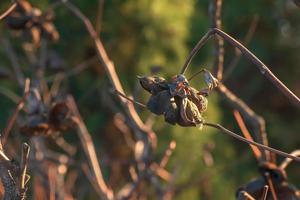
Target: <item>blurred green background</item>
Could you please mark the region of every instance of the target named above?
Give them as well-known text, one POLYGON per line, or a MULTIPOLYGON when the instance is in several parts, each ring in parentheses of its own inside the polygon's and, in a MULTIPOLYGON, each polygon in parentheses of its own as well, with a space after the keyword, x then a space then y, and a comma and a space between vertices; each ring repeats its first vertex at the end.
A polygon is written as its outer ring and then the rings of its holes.
MULTIPOLYGON (((179 72, 189 52, 200 38, 204 35, 210 26, 207 0, 105 0, 104 5, 100 36, 116 68, 127 94, 134 94, 140 102, 146 102, 149 95, 138 87, 136 75, 149 75, 154 72, 160 76, 169 77, 179 72)), ((176 171, 176 184, 186 186, 184 190, 179 190, 176 199, 234 199, 236 189, 253 178, 259 176, 255 159, 248 145, 237 141, 209 128, 201 130, 194 128, 183 128, 166 124, 162 117, 155 117, 154 129, 158 136, 158 149, 155 159, 160 159, 170 140, 177 141, 177 147, 167 167, 170 171, 176 171), (212 155, 213 163, 208 164, 204 162, 204 154, 212 155)), ((300 54, 300 11, 291 1, 281 0, 268 0, 262 1, 254 0, 224 0, 222 14, 223 30, 239 40, 243 41, 254 18, 258 16, 257 27, 247 46, 293 91, 300 97, 300 54)), ((263 77, 252 63, 243 58, 224 81, 225 85, 237 94, 252 108, 267 121, 267 131, 271 146, 287 152, 300 148, 300 132, 299 113, 277 89, 263 77)), ((107 104, 107 97, 117 100, 108 92, 110 85, 102 66, 96 61, 90 67, 79 74, 64 81, 63 88, 74 95, 79 104, 84 119, 93 135, 98 151, 103 152, 112 160, 129 157, 121 134, 115 134, 110 126, 114 114, 107 104)), ((54 22, 60 34, 60 41, 50 46, 63 60, 63 70, 70 70, 82 62, 96 55, 92 41, 83 25, 62 5, 55 9, 56 17, 54 22)), ((209 99, 209 106, 205 116, 206 121, 222 124, 229 129, 240 132, 234 119, 232 111, 218 94, 213 92, 209 99)), ((197 55, 188 71, 190 75, 201 68, 213 69, 212 39, 197 55)), ((96 25, 97 21, 98 0, 73 1, 96 25)), ((15 104, 1 94, 0 99, 0 127, 2 131, 13 109, 15 104)), ((293 163, 288 169, 289 181, 300 188, 299 165, 293 163)), ((111 167, 108 163, 104 164, 106 178, 117 188, 121 187, 124 179, 110 179, 111 167)), ((225 42, 225 72, 234 57, 234 49, 225 42)), ((0 50, 0 67, 11 69, 11 65, 2 46, 0 50)), ((1 87, 5 87, 20 94, 21 92, 11 80, 1 79, 1 87)), ((31 0, 33 4, 45 10, 50 2, 45 0, 31 0)), ((201 89, 204 80, 200 76, 191 83, 196 88, 201 89)), ((1 38, 10 37, 5 25, 1 23, 1 38)), ((138 108, 144 120, 151 114, 147 111, 138 108)), ((13 45, 18 51, 20 40, 11 38, 13 45)), ((23 60, 21 64, 24 71, 28 70, 27 62, 23 60)), ((77 138, 69 134, 70 141, 75 142, 77 138)), ((1 11, 9 4, 1 3, 1 11)), ((94 194, 90 194, 90 199, 95 199, 94 194)), ((48 76, 54 73, 51 69, 48 76)), ((279 164, 283 158, 278 158, 279 164)))

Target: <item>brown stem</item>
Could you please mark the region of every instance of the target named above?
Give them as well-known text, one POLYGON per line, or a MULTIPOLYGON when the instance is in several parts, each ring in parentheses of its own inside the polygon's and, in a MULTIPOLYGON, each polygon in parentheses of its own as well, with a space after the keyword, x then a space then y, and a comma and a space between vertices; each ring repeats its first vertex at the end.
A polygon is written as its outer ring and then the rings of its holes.
POLYGON ((255 200, 255 198, 251 196, 248 192, 244 191, 240 191, 239 193, 238 200, 244 199, 245 200, 255 200))
POLYGON ((84 150, 89 162, 90 162, 90 166, 94 175, 95 175, 95 179, 98 187, 102 193, 102 198, 109 199, 113 199, 113 193, 111 189, 107 186, 104 180, 95 149, 92 138, 87 128, 84 123, 77 107, 75 101, 72 96, 67 97, 67 102, 69 107, 73 112, 75 116, 73 120, 77 126, 77 132, 84 150))
POLYGON ((273 199, 273 200, 277 200, 278 199, 277 196, 274 185, 270 176, 269 172, 266 172, 265 175, 266 179, 272 195, 273 199))
POLYGON ((187 69, 193 58, 196 54, 212 36, 213 36, 214 32, 213 30, 209 30, 199 41, 195 46, 190 53, 183 66, 180 73, 183 74, 185 73, 187 69))
MULTIPOLYGON (((95 30, 92 25, 90 20, 75 6, 67 1, 63 1, 66 7, 77 17, 83 22, 85 26, 93 40, 95 44, 97 53, 100 61, 104 67, 112 85, 114 89, 118 91, 123 94, 125 94, 124 90, 115 69, 113 62, 109 58, 105 49, 95 30)), ((119 96, 121 102, 126 111, 128 116, 134 127, 133 128, 137 134, 146 133, 148 137, 153 149, 156 148, 157 139, 155 133, 144 124, 137 112, 132 103, 123 97, 119 96)))
MULTIPOLYGON (((245 138, 249 140, 250 141, 254 141, 244 122, 244 120, 243 120, 241 115, 240 114, 237 110, 234 110, 233 113, 236 120, 245 138)), ((259 161, 260 161, 262 156, 260 151, 256 146, 252 145, 250 145, 251 148, 258 162, 259 161)))
POLYGON ((232 37, 226 33, 218 29, 213 29, 214 32, 226 40, 232 45, 239 49, 245 57, 255 64, 260 71, 262 75, 263 75, 275 85, 290 101, 292 103, 299 108, 300 108, 300 99, 283 83, 278 79, 266 65, 249 50, 239 42, 232 37))
POLYGON ((267 198, 269 187, 270 186, 266 185, 264 187, 263 194, 261 200, 266 200, 267 198))
POLYGON ((17 3, 13 3, 4 13, 0 15, 0 21, 7 17, 13 10, 14 12, 15 7, 16 9, 17 3))
POLYGON ((274 153, 284 157, 287 157, 299 162, 300 162, 300 157, 295 156, 284 152, 270 147, 264 145, 253 141, 250 141, 239 135, 225 128, 219 124, 208 123, 204 123, 205 126, 207 126, 215 128, 222 131, 224 133, 239 140, 249 144, 254 145, 263 150, 267 150, 274 153))
POLYGON ((192 59, 201 48, 208 40, 210 38, 215 34, 222 37, 222 38, 228 42, 233 46, 239 49, 246 58, 256 65, 256 66, 260 71, 262 75, 263 75, 275 85, 290 101, 292 103, 297 107, 300 108, 300 99, 280 81, 264 63, 259 59, 249 50, 239 42, 229 35, 221 30, 216 28, 213 28, 208 31, 200 40, 196 45, 189 55, 185 63, 182 68, 181 73, 182 74, 184 74, 188 67, 192 59))

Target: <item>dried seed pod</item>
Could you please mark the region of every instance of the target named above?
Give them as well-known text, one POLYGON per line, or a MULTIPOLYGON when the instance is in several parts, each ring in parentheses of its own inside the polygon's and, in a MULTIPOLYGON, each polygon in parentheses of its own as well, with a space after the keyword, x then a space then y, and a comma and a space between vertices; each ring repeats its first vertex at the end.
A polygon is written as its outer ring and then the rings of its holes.
POLYGON ((39 46, 40 41, 42 37, 52 41, 57 41, 59 38, 59 34, 56 29, 52 22, 54 17, 53 13, 49 12, 43 14, 41 10, 37 8, 32 7, 27 0, 21 0, 17 2, 17 7, 6 19, 6 23, 9 28, 15 30, 23 31, 25 35, 30 33, 33 43, 37 46, 39 46))
POLYGON ((177 124, 181 126, 194 126, 201 125, 204 121, 202 115, 206 110, 207 106, 207 99, 197 90, 190 86, 187 80, 184 75, 180 74, 173 77, 172 80, 167 82, 164 78, 160 77, 138 77, 140 81, 141 86, 147 91, 152 94, 147 104, 147 108, 153 113, 159 115, 164 115, 165 121, 173 125, 177 124))
POLYGON ((49 120, 48 120, 51 127, 53 129, 57 131, 65 131, 67 130, 75 127, 75 125, 72 119, 73 114, 66 102, 59 102, 54 104, 49 113, 49 120))
POLYGON ((165 79, 161 77, 153 76, 145 77, 147 76, 138 76, 138 78, 142 87, 146 90, 152 94, 157 94, 157 93, 166 89, 168 89, 167 83, 165 79))
MULTIPOLYGON (((264 186, 269 184, 267 180, 267 176, 268 174, 270 180, 271 180, 273 186, 277 197, 277 199, 292 200, 299 200, 300 198, 300 193, 298 189, 294 186, 288 183, 287 178, 286 172, 285 171, 274 164, 269 162, 265 162, 260 165, 259 170, 261 172, 262 176, 261 178, 258 178, 250 182, 237 190, 236 196, 238 200, 242 200, 242 199, 238 197, 239 192, 243 190, 250 194, 250 195, 256 199, 261 199, 263 194, 264 188, 264 186)), ((272 197, 272 193, 273 192, 269 191, 267 197, 268 200, 274 199, 272 197)))
POLYGON ((33 112, 28 114, 27 119, 24 125, 20 127, 20 132, 25 135, 29 136, 44 135, 46 136, 54 132, 61 131, 65 131, 74 127, 75 127, 75 125, 72 119, 73 114, 67 105, 66 102, 62 101, 63 102, 55 102, 51 108, 48 108, 44 106, 43 105, 44 109, 30 109, 35 112, 33 112))

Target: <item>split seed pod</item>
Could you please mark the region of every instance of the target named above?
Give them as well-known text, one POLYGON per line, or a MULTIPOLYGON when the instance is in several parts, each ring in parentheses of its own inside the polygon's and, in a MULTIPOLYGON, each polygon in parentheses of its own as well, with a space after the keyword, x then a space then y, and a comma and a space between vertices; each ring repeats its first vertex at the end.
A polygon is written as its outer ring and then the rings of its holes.
POLYGON ((164 115, 165 121, 173 125, 177 124, 181 126, 193 126, 202 125, 204 121, 202 114, 206 111, 207 107, 207 100, 205 96, 201 92, 190 86, 187 80, 184 75, 180 74, 173 77, 171 81, 166 81, 164 78, 155 76, 143 76, 138 78, 142 87, 152 95, 147 103, 147 108, 153 113, 157 115, 164 115))

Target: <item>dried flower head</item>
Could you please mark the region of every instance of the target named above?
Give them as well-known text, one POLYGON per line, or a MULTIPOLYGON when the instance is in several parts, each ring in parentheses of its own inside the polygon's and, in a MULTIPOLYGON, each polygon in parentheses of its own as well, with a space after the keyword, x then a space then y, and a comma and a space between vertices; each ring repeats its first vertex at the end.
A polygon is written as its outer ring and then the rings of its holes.
POLYGON ((146 76, 138 77, 141 85, 145 90, 152 94, 147 104, 148 109, 155 114, 160 115, 164 114, 165 121, 173 125, 177 124, 181 126, 195 126, 203 124, 204 120, 202 115, 206 111, 208 102, 206 98, 208 92, 216 86, 216 81, 212 75, 208 72, 211 75, 206 75, 206 82, 209 83, 207 88, 201 91, 199 91, 189 85, 189 83, 183 74, 175 75, 170 81, 166 81, 164 78, 155 76, 146 76), (215 81, 213 85, 212 81, 215 81))
POLYGON ((24 134, 29 136, 40 135, 48 135, 54 132, 58 132, 65 131, 74 127, 76 127, 72 119, 74 114, 70 109, 65 101, 55 101, 48 103, 43 102, 41 96, 37 90, 32 90, 29 96, 27 104, 28 108, 28 113, 25 122, 21 127, 20 131, 24 134))
POLYGON ((18 0, 16 9, 10 14, 6 18, 6 23, 9 28, 13 30, 17 30, 21 31, 22 30, 25 35, 28 34, 30 35, 35 45, 38 46, 42 37, 50 40, 55 41, 59 39, 59 34, 56 29, 52 22, 54 17, 53 18, 53 13, 49 12, 43 14, 41 10, 37 8, 32 7, 32 5, 26 0, 18 0))

